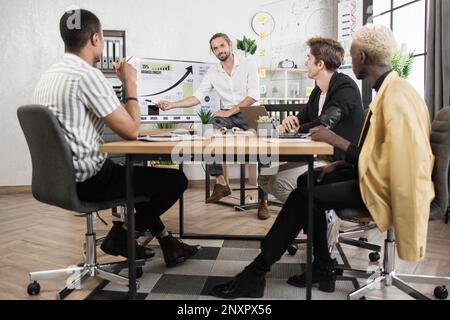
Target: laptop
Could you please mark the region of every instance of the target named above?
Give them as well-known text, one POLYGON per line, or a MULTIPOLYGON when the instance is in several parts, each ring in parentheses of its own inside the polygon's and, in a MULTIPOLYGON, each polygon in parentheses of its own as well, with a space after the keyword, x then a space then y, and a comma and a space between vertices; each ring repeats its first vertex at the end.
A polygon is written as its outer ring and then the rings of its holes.
POLYGON ((251 106, 247 107, 241 107, 240 110, 247 123, 249 129, 253 129, 257 131, 259 118, 263 116, 269 116, 268 112, 264 106, 251 106))

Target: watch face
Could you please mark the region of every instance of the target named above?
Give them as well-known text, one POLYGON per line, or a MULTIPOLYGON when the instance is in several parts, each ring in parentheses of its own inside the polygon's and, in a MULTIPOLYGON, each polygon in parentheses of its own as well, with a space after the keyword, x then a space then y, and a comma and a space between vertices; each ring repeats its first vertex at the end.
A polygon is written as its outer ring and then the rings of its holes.
POLYGON ((259 12, 253 17, 252 22, 252 27, 255 33, 260 36, 263 35, 267 36, 269 35, 274 31, 275 27, 275 21, 272 15, 266 12, 259 12))

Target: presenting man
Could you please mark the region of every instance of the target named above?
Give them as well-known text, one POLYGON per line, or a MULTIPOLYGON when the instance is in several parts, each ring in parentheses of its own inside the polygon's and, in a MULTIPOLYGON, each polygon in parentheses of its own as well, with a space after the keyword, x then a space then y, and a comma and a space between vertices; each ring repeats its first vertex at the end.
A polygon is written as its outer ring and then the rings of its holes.
MULTIPOLYGON (((243 115, 240 112, 240 108, 251 106, 255 104, 260 97, 258 69, 256 63, 250 58, 246 58, 238 57, 232 50, 232 43, 229 37, 223 33, 218 33, 213 35, 210 41, 211 50, 220 62, 216 67, 211 67, 193 96, 184 99, 176 102, 161 101, 156 104, 160 109, 165 111, 177 108, 183 108, 192 107, 199 104, 206 96, 213 87, 216 90, 221 100, 220 110, 216 112, 210 122, 216 129, 225 127, 229 129, 236 127, 247 131, 248 127, 243 115)), ((227 180, 224 176, 222 165, 212 164, 210 168, 211 175, 216 177, 216 183, 212 195, 206 202, 216 202, 232 193, 227 180)))

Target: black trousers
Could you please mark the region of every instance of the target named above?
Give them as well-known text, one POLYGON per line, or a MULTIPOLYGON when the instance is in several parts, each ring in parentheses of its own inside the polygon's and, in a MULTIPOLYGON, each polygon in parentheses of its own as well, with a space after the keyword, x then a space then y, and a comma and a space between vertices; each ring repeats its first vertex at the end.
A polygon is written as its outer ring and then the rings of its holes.
MULTIPOLYGON (((329 259, 330 255, 328 249, 327 239, 326 235, 327 231, 327 225, 325 211, 332 209, 357 208, 365 208, 360 194, 358 178, 356 170, 346 170, 348 169, 333 172, 325 176, 321 183, 315 182, 313 202, 314 200, 314 213, 313 250, 315 259, 329 259)), ((264 267, 267 272, 271 265, 278 261, 282 256, 288 247, 295 239, 302 229, 307 232, 306 227, 308 224, 308 200, 307 175, 299 176, 298 183, 298 187, 291 193, 270 230, 261 243, 261 253, 257 259, 264 267)))
MULTIPOLYGON (((135 196, 150 196, 150 202, 138 203, 135 206, 136 213, 135 218, 137 231, 144 231, 149 230, 154 235, 158 234, 166 228, 159 217, 174 205, 186 189, 188 185, 188 181, 184 173, 178 170, 135 166, 133 170, 134 174, 133 184, 135 196)), ((78 194, 81 200, 94 202, 111 200, 126 197, 126 168, 107 159, 104 164, 100 172, 90 179, 77 185, 78 194)))

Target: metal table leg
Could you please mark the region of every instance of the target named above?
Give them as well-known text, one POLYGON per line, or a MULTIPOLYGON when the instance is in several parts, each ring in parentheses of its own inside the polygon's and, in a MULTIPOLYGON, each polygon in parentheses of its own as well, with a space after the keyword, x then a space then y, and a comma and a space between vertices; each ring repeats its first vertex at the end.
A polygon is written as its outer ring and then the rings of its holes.
POLYGON ((135 228, 134 205, 133 170, 132 156, 126 154, 126 187, 127 209, 127 214, 128 242, 128 251, 129 255, 128 260, 129 287, 128 298, 135 301, 137 288, 136 283, 136 265, 135 238, 135 228))
POLYGON ((313 198, 314 176, 314 167, 313 165, 314 161, 313 156, 308 156, 308 221, 307 244, 307 271, 306 294, 306 299, 311 301, 312 295, 312 263, 313 229, 314 224, 313 219, 313 198))

